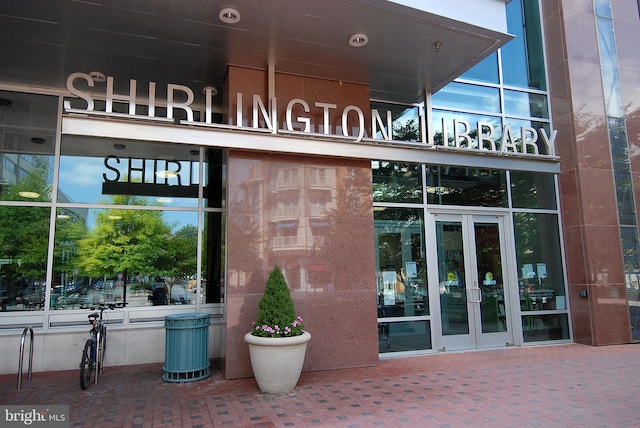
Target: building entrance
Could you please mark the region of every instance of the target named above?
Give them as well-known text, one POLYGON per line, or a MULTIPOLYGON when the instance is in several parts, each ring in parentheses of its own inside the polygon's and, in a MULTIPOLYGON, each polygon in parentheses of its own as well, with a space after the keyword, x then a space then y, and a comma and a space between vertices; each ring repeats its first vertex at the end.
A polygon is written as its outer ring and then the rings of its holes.
POLYGON ((505 221, 504 216, 472 215, 445 215, 437 214, 432 216, 435 241, 434 245, 437 258, 437 279, 439 299, 433 303, 439 306, 440 344, 438 348, 444 351, 498 347, 502 347, 513 343, 513 330, 510 320, 509 294, 516 283, 509 278, 506 260, 505 221))

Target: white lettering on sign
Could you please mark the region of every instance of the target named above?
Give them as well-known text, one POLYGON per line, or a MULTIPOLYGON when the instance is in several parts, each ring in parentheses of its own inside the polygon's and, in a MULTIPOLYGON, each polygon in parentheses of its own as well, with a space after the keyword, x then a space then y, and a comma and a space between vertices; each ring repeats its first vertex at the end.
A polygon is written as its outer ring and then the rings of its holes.
MULTIPOLYGON (((455 118, 452 123, 453 145, 447 141, 450 134, 446 119, 442 118, 443 147, 492 151, 492 152, 540 155, 538 140, 546 146, 546 154, 553 154, 557 131, 552 130, 549 136, 544 128, 521 127, 519 137, 515 136, 509 125, 504 126, 501 137, 497 141, 494 126, 490 122, 478 121, 474 130, 467 120, 455 118)), ((321 122, 317 124, 319 132, 326 136, 337 135, 340 127, 342 132, 342 136, 360 141, 365 137, 366 126, 365 113, 356 105, 347 105, 341 112, 341 121, 337 124, 331 123, 331 113, 338 108, 337 104, 319 101, 314 101, 313 107, 320 110, 321 122), (348 123, 355 123, 352 130, 348 123)), ((273 97, 266 102, 258 95, 252 94, 251 123, 245 124, 243 94, 236 93, 236 114, 235 123, 238 128, 249 127, 256 129, 266 129, 277 135, 279 129, 277 105, 277 99, 273 97)), ((144 100, 137 98, 137 82, 134 78, 129 80, 129 92, 125 94, 114 93, 114 78, 108 75, 106 84, 105 101, 105 113, 113 113, 113 102, 128 104, 128 115, 136 116, 137 106, 146 105, 148 118, 156 118, 157 87, 155 82, 148 82, 148 98, 144 100)), ((174 119, 174 110, 178 109, 184 111, 188 122, 195 124, 192 105, 194 101, 194 91, 187 86, 168 83, 164 94, 166 99, 166 119, 174 119)), ((283 130, 291 132, 298 130, 305 133, 312 133, 311 107, 308 101, 294 97, 286 105, 283 130), (294 110, 305 113, 294 117, 294 110)), ((77 72, 69 75, 66 83, 69 94, 84 101, 86 105, 85 110, 91 112, 95 111, 95 101, 89 89, 95 87, 93 79, 86 73, 77 72), (79 82, 88 89, 81 89, 79 82)), ((370 113, 372 139, 380 135, 383 140, 393 141, 393 120, 391 111, 385 111, 384 118, 377 109, 372 109, 370 113)), ((204 113, 204 124, 213 124, 213 95, 211 87, 207 87, 204 91, 205 98, 204 113)), ((64 100, 65 110, 73 110, 70 100, 64 100)))
POLYGON ((540 137, 546 148, 547 153, 552 153, 558 131, 553 130, 549 136, 545 128, 536 129, 532 127, 520 127, 518 136, 514 135, 514 132, 508 124, 503 127, 499 145, 496 143, 495 128, 491 123, 478 121, 475 130, 467 120, 455 118, 452 121, 452 131, 449 130, 447 119, 441 118, 443 140, 448 142, 441 147, 453 147, 461 149, 497 151, 503 153, 540 154, 537 142, 540 137), (453 134, 453 141, 449 142, 448 138, 449 134, 453 134))

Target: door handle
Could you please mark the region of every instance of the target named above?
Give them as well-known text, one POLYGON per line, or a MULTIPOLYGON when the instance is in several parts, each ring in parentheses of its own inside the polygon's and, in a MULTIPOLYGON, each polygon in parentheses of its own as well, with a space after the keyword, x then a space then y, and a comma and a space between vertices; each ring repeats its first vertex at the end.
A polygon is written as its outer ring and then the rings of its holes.
POLYGON ((475 285, 476 287, 478 298, 477 303, 481 303, 482 301, 482 291, 479 286, 477 280, 474 280, 475 285))
POLYGON ((481 290, 478 286, 478 285, 477 281, 474 281, 474 287, 468 289, 468 299, 470 303, 481 303, 482 299, 482 294, 481 290))

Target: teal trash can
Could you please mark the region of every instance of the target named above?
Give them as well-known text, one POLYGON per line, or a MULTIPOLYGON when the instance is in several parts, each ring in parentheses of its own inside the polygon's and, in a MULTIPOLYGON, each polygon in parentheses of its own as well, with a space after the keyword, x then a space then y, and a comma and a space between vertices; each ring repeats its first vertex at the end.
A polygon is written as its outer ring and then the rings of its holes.
POLYGON ((210 363, 208 353, 210 314, 199 313, 172 314, 165 317, 166 340, 165 345, 165 359, 163 379, 168 382, 190 382, 207 378, 210 374, 210 363))

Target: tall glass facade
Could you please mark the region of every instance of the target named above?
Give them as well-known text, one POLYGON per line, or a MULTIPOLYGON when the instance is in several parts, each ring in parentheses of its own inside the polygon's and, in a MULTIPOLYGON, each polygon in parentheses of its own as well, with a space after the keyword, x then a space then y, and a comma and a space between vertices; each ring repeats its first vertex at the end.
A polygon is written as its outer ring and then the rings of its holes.
MULTIPOLYGON (((551 174, 442 165, 427 165, 374 161, 372 165, 373 172, 376 261, 378 281, 379 349, 381 353, 418 352, 433 348, 432 339, 458 332, 469 334, 473 307, 466 301, 479 299, 483 333, 488 319, 494 319, 492 331, 505 330, 510 320, 508 314, 520 314, 518 329, 525 343, 570 339, 566 287, 561 246, 556 178, 551 174), (441 213, 480 214, 486 212, 505 216, 511 231, 501 231, 514 239, 513 244, 506 244, 508 255, 504 257, 496 249, 498 236, 493 223, 474 222, 475 238, 466 238, 463 220, 437 221, 441 213), (466 239, 474 245, 478 254, 470 254, 478 262, 479 287, 465 285, 463 269, 469 269, 460 243, 466 239), (510 272, 495 263, 500 257, 514 261, 512 282, 501 279, 501 272, 510 272), (438 260, 438 284, 429 284, 429 270, 436 270, 427 260, 438 260), (491 268, 480 269, 488 249, 493 247, 494 261, 491 268), (425 218, 435 215, 435 229, 425 218), (437 242, 436 247, 427 245, 431 235, 437 242), (493 238, 489 240, 482 233, 490 230, 493 238), (427 254, 430 248, 438 253, 431 258, 427 254), (430 331, 434 325, 441 325, 440 330, 430 331), (434 302, 434 294, 441 296, 434 302)), ((550 116, 543 53, 539 6, 537 2, 513 1, 507 5, 509 32, 517 36, 514 40, 432 96, 430 129, 434 144, 454 147, 486 149, 488 145, 501 143, 503 129, 509 129, 518 145, 529 138, 530 128, 550 131, 550 116)), ((538 154, 548 154, 552 149, 537 141, 538 154)))

